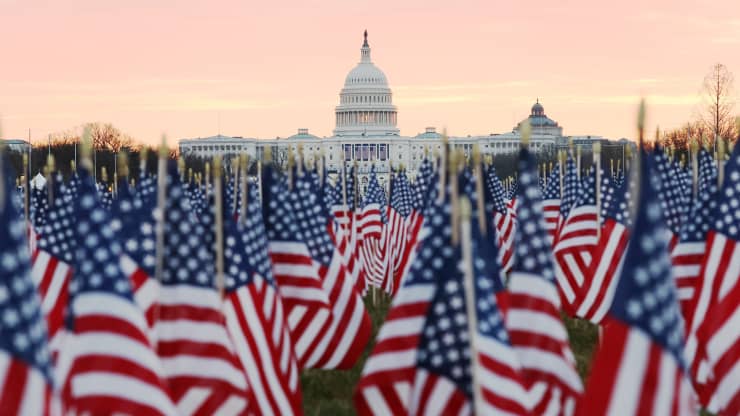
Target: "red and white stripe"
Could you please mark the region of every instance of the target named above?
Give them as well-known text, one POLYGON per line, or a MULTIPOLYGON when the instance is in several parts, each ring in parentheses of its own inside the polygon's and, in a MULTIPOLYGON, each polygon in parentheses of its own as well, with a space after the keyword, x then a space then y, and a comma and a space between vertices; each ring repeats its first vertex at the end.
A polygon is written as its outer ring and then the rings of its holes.
POLYGON ((413 209, 411 213, 406 219, 406 240, 401 260, 397 264, 397 270, 394 276, 394 283, 393 296, 400 289, 413 261, 415 258, 419 243, 422 238, 423 217, 421 213, 413 209))
POLYGON ((740 320, 738 309, 738 297, 740 281, 740 244, 715 231, 710 231, 707 238, 707 254, 701 268, 699 289, 696 293, 691 305, 694 312, 694 318, 688 331, 685 350, 693 380, 697 388, 703 405, 713 404, 720 409, 723 405, 738 408, 738 389, 740 378, 740 369, 737 368, 740 361, 740 328, 737 324, 740 320))
POLYGON ((547 237, 551 246, 555 244, 555 239, 558 229, 560 213, 560 199, 543 199, 543 208, 545 223, 545 228, 547 232, 547 237))
POLYGON ((481 402, 475 408, 482 414, 501 414, 522 415, 529 414, 531 401, 524 386, 521 374, 521 367, 516 353, 511 346, 488 337, 480 336, 477 339, 478 360, 479 366, 474 369, 481 392, 481 402))
POLYGON ((497 232, 499 248, 498 253, 500 263, 505 273, 509 272, 513 266, 514 262, 514 244, 517 224, 516 219, 516 211, 508 207, 505 214, 498 212, 494 212, 494 222, 497 232))
POLYGON ((540 276, 522 272, 513 272, 510 280, 509 307, 506 317, 506 327, 509 332, 512 345, 522 366, 522 375, 530 398, 533 413, 538 414, 554 412, 564 414, 573 414, 576 404, 583 392, 581 380, 575 368, 575 360, 569 346, 568 334, 560 318, 560 299, 557 289, 553 283, 540 276))
POLYGON ((588 394, 583 397, 580 408, 582 414, 612 415, 616 416, 645 414, 654 415, 681 415, 698 414, 694 404, 692 386, 673 355, 651 341, 647 334, 638 329, 631 329, 619 321, 610 319, 604 327, 603 339, 589 379, 588 394))
POLYGON ((583 205, 574 208, 562 227, 558 236, 553 250, 555 261, 555 274, 558 284, 558 288, 563 300, 565 309, 570 311, 579 289, 584 285, 592 258, 592 253, 598 241, 599 228, 598 211, 595 205, 583 205))
POLYGON ((68 301, 68 286, 72 273, 70 265, 44 250, 37 249, 32 256, 31 278, 35 285, 40 296, 42 312, 46 320, 49 337, 49 346, 52 357, 56 356, 61 345, 64 329, 64 316, 68 301))
POLYGON ((293 349, 293 344, 287 322, 282 300, 278 292, 261 277, 256 275, 251 283, 227 294, 223 308, 226 324, 247 379, 253 401, 250 406, 259 414, 268 415, 293 415, 302 414, 302 400, 299 379, 299 371, 293 349))
POLYGON ((22 361, 9 355, 4 351, 0 351, 0 415, 28 415, 32 416, 53 414, 53 390, 51 385, 39 370, 30 366, 22 361))
POLYGON ((178 413, 184 415, 209 414, 237 415, 246 413, 248 402, 248 389, 246 379, 225 324, 225 319, 221 311, 222 302, 216 289, 184 284, 180 285, 163 285, 160 290, 158 318, 154 326, 158 341, 156 349, 161 361, 170 390, 171 396, 177 407, 178 413))
POLYGON ((605 316, 612 304, 623 264, 629 240, 629 232, 624 225, 612 219, 607 219, 601 231, 599 240, 594 249, 591 264, 586 275, 588 277, 584 282, 573 304, 573 309, 577 316, 595 323, 600 323, 605 316))
POLYGON ((381 218, 380 211, 381 207, 377 204, 367 204, 359 214, 357 218, 357 230, 360 237, 358 248, 361 252, 361 257, 363 261, 363 267, 369 284, 378 287, 382 287, 389 266, 384 245, 383 234, 384 227, 381 218))
POLYGON ((134 300, 144 314, 148 325, 150 338, 152 345, 156 345, 156 335, 153 330, 156 318, 158 299, 160 292, 160 284, 143 269, 128 255, 122 254, 120 260, 120 266, 123 272, 129 279, 133 293, 134 300))
POLYGON ((693 299, 697 290, 697 286, 700 281, 701 266, 705 256, 706 241, 698 242, 679 242, 674 248, 671 253, 672 261, 672 270, 678 292, 678 297, 686 327, 690 329, 693 316, 693 311, 691 307, 693 299))
POLYGON ((435 284, 420 284, 402 287, 398 292, 386 319, 377 336, 373 351, 366 361, 361 378, 353 398, 356 411, 361 415, 386 415, 409 414, 410 396, 417 369, 417 353, 420 336, 426 317, 429 304, 433 296, 435 288, 435 284))
POLYGON ((276 282, 287 313, 287 318, 293 338, 296 356, 301 367, 306 361, 321 338, 322 332, 331 320, 331 308, 327 294, 324 290, 317 266, 313 261, 305 244, 301 242, 281 241, 269 241, 268 249, 276 282))
POLYGON ((411 392, 410 405, 407 414, 414 415, 466 415, 471 414, 471 404, 466 395, 448 378, 434 374, 424 369, 419 369, 416 371, 413 389, 411 392))
POLYGON ((371 335, 372 325, 361 297, 355 289, 351 279, 342 263, 341 255, 335 247, 329 266, 316 263, 322 282, 324 292, 328 294, 331 316, 330 320, 305 356, 298 356, 303 368, 348 369, 355 365, 361 355, 371 335))
POLYGON ((74 332, 65 337, 57 368, 63 387, 63 397, 66 410, 73 413, 105 414, 114 409, 123 413, 135 414, 170 415, 178 412, 168 393, 161 364, 150 344, 146 334, 147 326, 144 316, 134 303, 122 297, 102 292, 77 294, 70 306, 74 315, 74 332))
POLYGON ((331 236, 335 246, 341 255, 342 262, 350 276, 358 293, 364 296, 367 287, 364 273, 357 248, 357 234, 354 229, 353 221, 348 228, 340 227, 335 227, 330 223, 328 227, 328 231, 331 236))

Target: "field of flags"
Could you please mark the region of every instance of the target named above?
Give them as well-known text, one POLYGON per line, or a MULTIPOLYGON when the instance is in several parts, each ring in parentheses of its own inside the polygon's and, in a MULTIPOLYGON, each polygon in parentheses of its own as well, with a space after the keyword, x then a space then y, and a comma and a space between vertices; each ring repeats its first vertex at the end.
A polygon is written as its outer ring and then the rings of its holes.
POLYGON ((438 158, 425 160, 412 181, 403 170, 393 172, 388 194, 372 170, 366 192, 361 196, 356 166, 335 177, 292 156, 286 172, 255 160, 257 179, 249 177, 246 157, 229 170, 215 159, 211 176, 198 183, 186 180, 185 169, 164 155, 132 182, 124 176, 113 191, 96 181, 86 158, 70 178, 50 173, 45 188, 15 187, 16 175, 3 160, 0 199, 0 414, 289 415, 304 413, 300 374, 309 369, 344 371, 356 365, 369 344, 373 343, 352 399, 359 415, 475 414, 540 415, 696 415, 701 408, 716 414, 740 415, 740 148, 714 154, 695 145, 685 167, 663 148, 637 151, 618 172, 603 170, 595 147, 595 165, 583 175, 577 155, 571 151, 549 170, 541 170, 524 137, 515 185, 504 187, 492 164, 475 154, 469 161, 452 148, 438 158), (563 316, 599 325, 599 341, 585 382, 579 377, 563 316), (365 299, 380 290, 393 300, 375 340, 365 299))

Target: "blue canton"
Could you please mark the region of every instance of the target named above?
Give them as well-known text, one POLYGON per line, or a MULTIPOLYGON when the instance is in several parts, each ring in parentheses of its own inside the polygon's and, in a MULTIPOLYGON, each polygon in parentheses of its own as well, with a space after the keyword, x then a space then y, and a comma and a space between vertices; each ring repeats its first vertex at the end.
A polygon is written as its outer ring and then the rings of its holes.
POLYGON ((734 150, 725 166, 725 175, 720 194, 718 205, 714 212, 713 227, 717 232, 722 234, 735 241, 740 241, 740 146, 735 146, 734 150))
POLYGON ((94 183, 86 170, 82 170, 80 175, 79 196, 74 203, 76 217, 75 234, 76 248, 75 252, 74 273, 69 285, 70 297, 70 304, 72 304, 74 297, 84 292, 107 292, 131 300, 132 296, 131 287, 128 277, 124 275, 119 266, 121 251, 121 245, 115 232, 111 226, 111 218, 109 212, 103 207, 98 199, 94 183))
POLYGON ((391 207, 397 212, 401 214, 404 218, 409 216, 414 206, 414 195, 411 188, 410 183, 404 171, 402 171, 396 175, 392 182, 391 193, 391 207))
POLYGON ((518 200, 517 219, 519 224, 515 237, 516 257, 512 271, 523 272, 540 276, 556 285, 551 249, 548 243, 542 204, 536 172, 537 165, 535 159, 527 149, 522 149, 518 166, 520 186, 517 198, 518 200))

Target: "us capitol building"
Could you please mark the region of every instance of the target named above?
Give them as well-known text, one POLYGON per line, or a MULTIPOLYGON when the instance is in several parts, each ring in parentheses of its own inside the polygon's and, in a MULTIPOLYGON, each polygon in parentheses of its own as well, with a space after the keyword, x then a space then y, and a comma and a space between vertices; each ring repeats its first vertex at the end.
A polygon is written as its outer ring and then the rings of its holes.
MULTIPOLYGON (((323 154, 328 173, 340 172, 342 162, 348 167, 357 163, 362 189, 367 182, 367 174, 373 164, 381 183, 387 182, 391 167, 396 168, 403 165, 413 177, 426 152, 431 155, 442 150, 442 134, 432 127, 414 136, 402 136, 397 126, 398 111, 392 100, 392 92, 385 73, 372 62, 366 30, 360 52, 360 61, 348 74, 339 95, 339 103, 335 108, 335 126, 332 137, 319 137, 309 133, 307 128, 299 128, 296 134, 286 138, 266 139, 221 136, 179 140, 179 148, 181 155, 210 158, 216 155, 227 157, 245 152, 252 157, 262 158, 266 146, 272 147, 273 154, 286 154, 289 147, 295 152, 302 146, 304 157, 311 163, 316 155, 323 154)), ((536 152, 551 150, 558 146, 566 145, 570 137, 565 137, 561 126, 545 115, 544 108, 538 99, 531 109, 530 115, 507 133, 460 137, 449 137, 450 143, 470 155, 474 144, 478 144, 483 154, 494 154, 511 153, 518 150, 520 141, 519 128, 527 119, 531 126, 530 148, 536 152)), ((596 136, 571 137, 583 145, 606 140, 596 136)))

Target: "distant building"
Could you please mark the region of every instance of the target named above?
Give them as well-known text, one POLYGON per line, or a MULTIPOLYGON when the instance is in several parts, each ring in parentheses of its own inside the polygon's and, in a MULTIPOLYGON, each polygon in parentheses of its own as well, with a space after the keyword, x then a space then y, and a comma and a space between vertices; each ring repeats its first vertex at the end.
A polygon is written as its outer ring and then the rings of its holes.
MULTIPOLYGON (((265 147, 271 147, 273 151, 284 155, 289 147, 296 153, 300 145, 305 158, 311 163, 316 155, 323 154, 325 164, 329 172, 338 172, 342 167, 357 164, 362 185, 368 182, 367 174, 374 165, 382 184, 387 181, 391 168, 404 166, 413 176, 424 157, 442 151, 442 135, 432 126, 413 136, 401 136, 397 125, 397 109, 392 100, 392 93, 385 73, 372 62, 370 46, 365 32, 361 51, 360 61, 345 77, 344 85, 339 94, 339 103, 335 108, 335 126, 332 137, 319 137, 309 133, 307 128, 300 128, 297 133, 286 138, 264 139, 221 136, 179 140, 180 154, 204 157, 211 157, 218 154, 226 157, 244 152, 253 157, 261 158, 265 147)), ((546 116, 543 105, 537 99, 527 119, 531 126, 530 148, 535 152, 552 150, 568 142, 568 137, 563 135, 563 128, 555 121, 546 116)), ((520 129, 523 121, 515 126, 511 132, 460 137, 449 137, 449 142, 470 156, 474 145, 478 145, 483 154, 500 154, 516 152, 520 146, 520 129)), ((598 136, 573 136, 582 144, 590 143, 598 136)))
POLYGON ((22 139, 5 139, 0 142, 2 146, 6 147, 11 151, 23 153, 27 153, 31 147, 30 143, 22 139))

